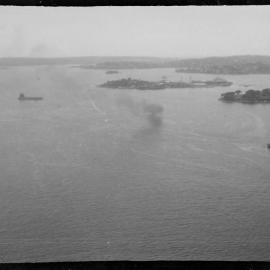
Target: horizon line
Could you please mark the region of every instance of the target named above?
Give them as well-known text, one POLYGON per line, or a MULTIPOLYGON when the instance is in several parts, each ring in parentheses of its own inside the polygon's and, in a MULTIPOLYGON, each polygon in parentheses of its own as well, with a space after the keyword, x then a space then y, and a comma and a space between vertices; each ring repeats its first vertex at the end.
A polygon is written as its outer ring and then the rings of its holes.
POLYGON ((172 58, 183 59, 204 58, 213 58, 218 57, 222 58, 227 57, 236 57, 243 56, 241 57, 248 56, 259 56, 270 57, 270 53, 269 55, 265 54, 231 54, 229 55, 219 55, 199 56, 142 56, 122 55, 118 56, 106 55, 93 55, 73 56, 0 56, 0 59, 26 59, 24 58, 33 59, 54 59, 58 58, 62 59, 67 58, 85 58, 89 57, 104 58, 152 58, 165 59, 172 58))

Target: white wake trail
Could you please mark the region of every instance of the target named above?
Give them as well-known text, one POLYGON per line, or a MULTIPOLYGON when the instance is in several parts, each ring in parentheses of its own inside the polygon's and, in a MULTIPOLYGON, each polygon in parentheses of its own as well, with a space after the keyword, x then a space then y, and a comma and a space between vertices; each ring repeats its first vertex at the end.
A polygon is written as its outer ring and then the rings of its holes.
POLYGON ((101 109, 101 108, 97 106, 93 98, 91 96, 90 101, 92 106, 95 111, 101 114, 105 117, 104 121, 107 122, 110 120, 108 119, 107 116, 106 112, 101 109))

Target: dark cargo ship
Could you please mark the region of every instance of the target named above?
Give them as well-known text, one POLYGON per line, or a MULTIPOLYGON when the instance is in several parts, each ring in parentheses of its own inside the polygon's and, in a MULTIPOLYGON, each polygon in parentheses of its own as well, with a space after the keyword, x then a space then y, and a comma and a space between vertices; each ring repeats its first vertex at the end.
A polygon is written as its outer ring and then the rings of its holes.
POLYGON ((18 98, 19 101, 29 101, 27 100, 34 101, 38 101, 43 100, 43 97, 27 97, 23 94, 21 93, 18 98))

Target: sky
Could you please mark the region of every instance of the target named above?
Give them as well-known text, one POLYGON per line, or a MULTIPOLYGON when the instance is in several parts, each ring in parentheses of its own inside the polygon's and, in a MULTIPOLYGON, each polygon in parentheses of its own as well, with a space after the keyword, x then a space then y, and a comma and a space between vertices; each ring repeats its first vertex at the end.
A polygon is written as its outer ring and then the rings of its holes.
POLYGON ((184 58, 193 57, 220 56, 253 54, 260 55, 270 55, 270 6, 206 6, 138 7, 24 7, 0 6, 0 57, 55 57, 78 56, 143 56, 176 57, 184 58))

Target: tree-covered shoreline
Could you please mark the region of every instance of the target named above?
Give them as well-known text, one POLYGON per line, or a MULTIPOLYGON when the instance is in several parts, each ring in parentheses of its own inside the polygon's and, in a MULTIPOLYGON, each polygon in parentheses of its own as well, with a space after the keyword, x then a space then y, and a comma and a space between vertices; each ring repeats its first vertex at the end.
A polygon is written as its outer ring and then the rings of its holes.
POLYGON ((250 89, 244 92, 244 94, 241 90, 237 90, 233 92, 229 92, 223 93, 221 95, 220 100, 227 102, 231 102, 250 103, 252 104, 257 103, 270 103, 270 88, 266 88, 262 90, 256 90, 250 89))

